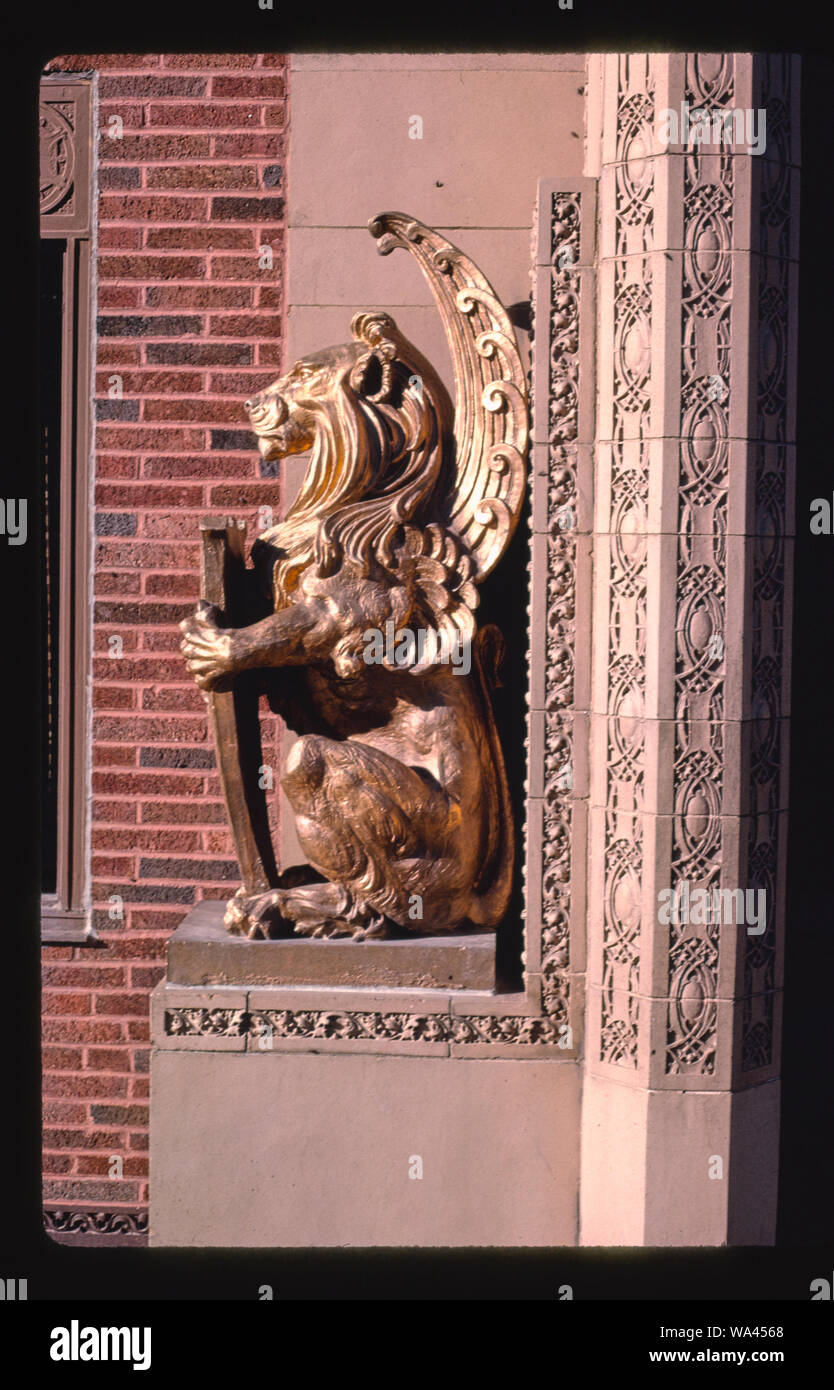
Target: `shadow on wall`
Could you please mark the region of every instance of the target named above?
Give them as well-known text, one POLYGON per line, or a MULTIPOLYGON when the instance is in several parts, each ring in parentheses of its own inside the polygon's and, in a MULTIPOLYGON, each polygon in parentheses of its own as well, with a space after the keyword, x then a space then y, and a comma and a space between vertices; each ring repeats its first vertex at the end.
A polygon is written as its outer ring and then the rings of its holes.
POLYGON ((825 650, 830 639, 834 537, 809 533, 810 503, 816 497, 830 498, 834 479, 828 410, 822 405, 830 395, 831 360, 829 295, 820 295, 820 286, 830 283, 830 229, 834 215, 834 191, 827 171, 830 154, 830 94, 834 77, 834 63, 830 57, 803 57, 801 196, 796 533, 790 784, 780 1172, 777 1244, 817 1244, 834 1239, 834 1189, 831 1182, 830 1136, 834 1127, 834 1090, 831 1083, 831 981, 834 976, 834 902, 831 882, 834 767, 832 720, 834 709, 830 664, 826 669, 825 650))

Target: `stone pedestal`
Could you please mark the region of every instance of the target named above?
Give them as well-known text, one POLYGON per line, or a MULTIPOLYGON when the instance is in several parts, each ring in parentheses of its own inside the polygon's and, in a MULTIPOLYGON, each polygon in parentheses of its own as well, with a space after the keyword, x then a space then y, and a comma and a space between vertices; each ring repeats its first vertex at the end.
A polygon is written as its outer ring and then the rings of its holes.
POLYGON ((168 941, 168 982, 173 985, 287 985, 362 986, 366 988, 457 989, 492 990, 495 984, 495 933, 463 933, 354 942, 349 939, 306 939, 302 937, 258 941, 229 933, 223 926, 224 902, 206 901, 195 906, 168 941))

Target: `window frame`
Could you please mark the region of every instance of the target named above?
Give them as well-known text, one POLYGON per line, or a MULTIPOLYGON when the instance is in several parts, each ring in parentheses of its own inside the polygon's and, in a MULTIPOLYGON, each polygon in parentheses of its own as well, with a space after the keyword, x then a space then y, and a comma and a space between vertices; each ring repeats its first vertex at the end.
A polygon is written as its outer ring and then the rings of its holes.
POLYGON ((56 106, 67 127, 67 143, 71 151, 68 185, 54 205, 40 208, 40 237, 64 242, 62 286, 60 492, 57 694, 58 755, 58 800, 56 892, 41 896, 41 940, 45 943, 85 943, 96 937, 92 926, 89 873, 89 821, 91 726, 92 546, 91 461, 92 306, 92 219, 94 74, 49 74, 41 77, 39 111, 56 106))

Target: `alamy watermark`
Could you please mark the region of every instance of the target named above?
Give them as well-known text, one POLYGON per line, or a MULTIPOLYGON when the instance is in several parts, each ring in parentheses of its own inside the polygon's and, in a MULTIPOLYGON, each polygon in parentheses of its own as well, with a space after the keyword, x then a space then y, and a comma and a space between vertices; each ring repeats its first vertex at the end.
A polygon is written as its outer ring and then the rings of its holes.
POLYGON ((364 647, 363 658, 366 664, 378 664, 405 669, 417 667, 421 669, 433 665, 451 665, 455 675, 468 675, 471 669, 471 642, 458 633, 452 634, 445 630, 396 628, 393 620, 387 620, 384 631, 374 628, 367 629, 363 634, 364 647))
POLYGON ((691 888, 686 879, 678 887, 662 889, 658 895, 658 922, 663 925, 677 924, 707 925, 712 923, 746 925, 748 936, 759 936, 765 931, 767 916, 766 889, 691 888))
POLYGON ((680 145, 687 149, 690 145, 705 144, 743 148, 751 155, 763 155, 766 147, 766 109, 754 108, 723 110, 692 110, 687 101, 682 101, 680 109, 664 108, 658 114, 657 138, 661 145, 680 145))

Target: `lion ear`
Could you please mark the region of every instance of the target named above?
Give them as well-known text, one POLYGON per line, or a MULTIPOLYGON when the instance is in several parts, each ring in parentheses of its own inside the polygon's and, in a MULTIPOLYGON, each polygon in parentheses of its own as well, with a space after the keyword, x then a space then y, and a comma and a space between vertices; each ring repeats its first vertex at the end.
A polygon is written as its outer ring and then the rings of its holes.
POLYGON ((351 323, 351 331, 354 339, 365 344, 370 350, 360 356, 351 371, 349 379, 352 388, 371 402, 382 403, 390 399, 394 381, 393 364, 397 351, 393 336, 396 332, 396 325, 389 315, 381 311, 367 311, 355 315, 351 323))

